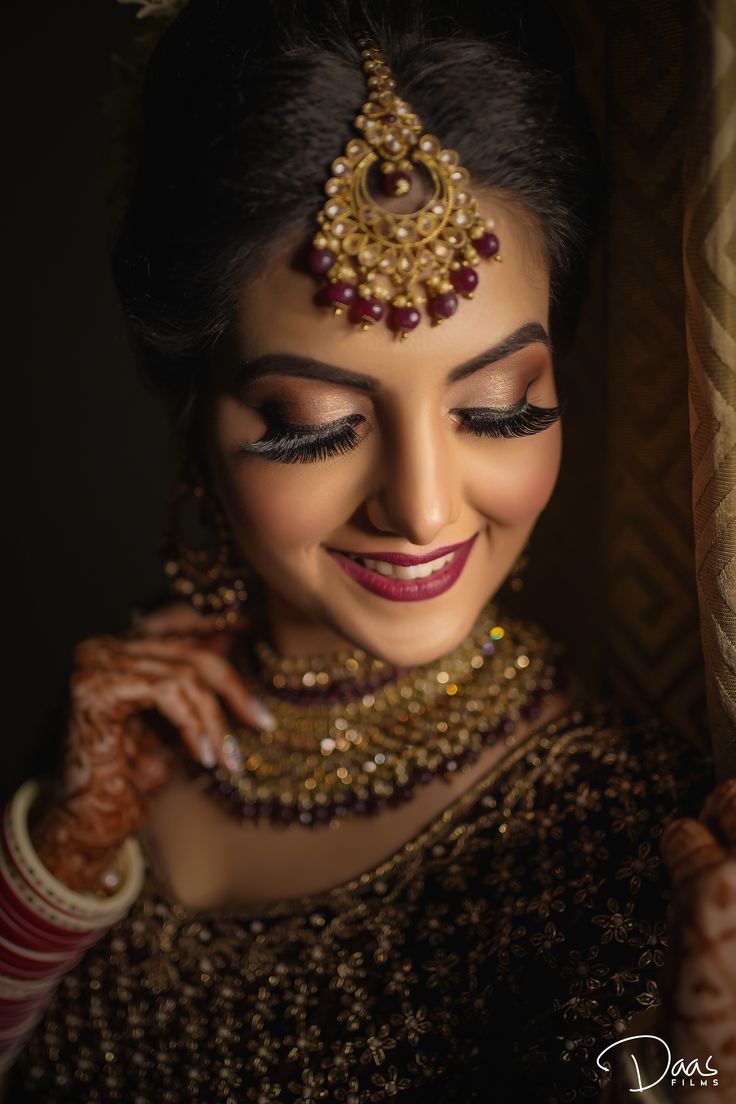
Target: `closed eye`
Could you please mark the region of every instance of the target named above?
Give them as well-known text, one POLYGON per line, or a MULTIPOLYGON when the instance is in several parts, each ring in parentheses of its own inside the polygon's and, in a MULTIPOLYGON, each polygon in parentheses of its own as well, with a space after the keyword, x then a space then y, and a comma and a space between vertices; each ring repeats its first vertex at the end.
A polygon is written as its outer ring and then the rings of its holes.
POLYGON ((360 442, 361 438, 356 431, 356 426, 366 420, 362 415, 352 414, 327 425, 290 424, 280 423, 269 430, 265 436, 254 442, 244 443, 239 446, 239 451, 252 453, 277 462, 286 463, 311 463, 349 452, 360 442))
MULTIPOLYGON (((366 436, 357 434, 356 427, 367 421, 362 415, 352 414, 327 425, 293 424, 278 422, 259 440, 240 444, 238 450, 281 463, 311 463, 345 454, 353 450, 366 436)), ((450 412, 466 431, 477 437, 511 438, 535 434, 549 427, 563 415, 567 404, 565 399, 560 405, 549 408, 536 407, 524 397, 515 406, 508 408, 480 407, 453 408, 450 412)))
POLYGON ((519 437, 534 434, 547 428, 556 422, 563 414, 567 405, 566 399, 557 406, 546 408, 533 405, 524 397, 515 406, 508 408, 478 407, 455 408, 450 411, 467 431, 478 437, 484 436, 503 438, 519 437))

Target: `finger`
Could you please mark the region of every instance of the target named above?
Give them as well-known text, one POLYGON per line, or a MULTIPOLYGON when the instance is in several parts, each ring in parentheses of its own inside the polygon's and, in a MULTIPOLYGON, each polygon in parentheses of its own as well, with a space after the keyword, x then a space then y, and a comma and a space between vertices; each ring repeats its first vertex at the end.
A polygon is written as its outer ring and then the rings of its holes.
POLYGON ((699 818, 713 833, 722 843, 729 847, 736 846, 736 778, 732 778, 720 783, 707 797, 699 818))
MULTIPOLYGON (((228 730, 229 726, 227 721, 211 691, 215 688, 227 701, 229 694, 228 689, 219 683, 219 674, 216 667, 211 671, 209 680, 207 671, 208 661, 217 658, 205 653, 201 658, 202 662, 202 669, 197 668, 197 673, 202 683, 207 689, 201 700, 201 714, 205 718, 209 731, 213 733, 212 746, 217 764, 237 774, 242 768, 243 760, 238 741, 228 730)), ((245 703, 250 713, 258 715, 258 710, 263 708, 260 703, 247 696, 245 703)), ((185 683, 186 691, 198 695, 199 680, 195 683, 185 683)), ((275 727, 275 721, 267 711, 264 718, 269 724, 256 727, 275 727)), ((223 675, 236 677, 232 671, 224 670, 223 675)), ((234 689, 242 690, 242 684, 234 689)), ((253 723, 246 717, 246 723, 253 723)))
POLYGON ((156 677, 175 677, 186 671, 188 665, 177 657, 170 659, 165 656, 148 655, 144 654, 134 656, 122 651, 109 655, 108 660, 100 670, 102 676, 107 675, 111 680, 116 676, 128 674, 149 675, 156 677))
POLYGON ((193 679, 187 682, 180 677, 156 681, 154 692, 155 705, 161 712, 180 732, 184 745, 196 760, 209 769, 216 765, 217 759, 215 748, 219 745, 222 726, 217 717, 218 707, 205 689, 198 694, 193 679), (212 708, 206 708, 211 703, 212 708))
POLYGON ((210 686, 224 699, 233 714, 249 725, 271 731, 276 727, 276 720, 264 704, 250 693, 242 679, 228 662, 221 657, 210 652, 198 649, 191 653, 191 661, 203 682, 210 686))
MULTIPOLYGON (((252 727, 272 731, 276 726, 276 720, 266 706, 252 695, 244 682, 229 662, 221 656, 207 649, 193 646, 195 642, 190 638, 185 640, 139 639, 116 642, 114 656, 119 657, 135 657, 142 662, 151 657, 160 657, 169 661, 176 661, 194 667, 202 681, 221 696, 235 717, 252 727)), ((113 653, 110 649, 105 659, 111 661, 113 653)))
POLYGON ((130 749, 132 780, 140 794, 148 795, 160 788, 170 779, 176 761, 173 751, 167 747, 140 715, 135 715, 131 720, 126 741, 130 749))
MULTIPOLYGON (((227 661, 206 650, 192 648, 190 640, 139 639, 124 641, 113 637, 94 643, 96 665, 101 665, 103 680, 107 679, 107 695, 114 701, 116 683, 113 676, 149 677, 155 680, 179 678, 186 687, 193 678, 207 689, 202 694, 199 685, 189 695, 191 705, 198 711, 203 728, 196 756, 203 765, 210 768, 218 764, 236 773, 240 763, 237 745, 233 738, 227 739, 229 725, 214 697, 217 692, 223 697, 234 715, 253 727, 271 729, 275 728, 275 720, 265 708, 248 693, 244 685, 227 661)), ((88 664, 83 669, 88 672, 96 668, 88 664)), ((98 696, 97 706, 104 700, 98 696)))
POLYGON ((73 650, 73 660, 76 667, 94 666, 102 662, 110 654, 115 638, 111 636, 100 635, 87 638, 76 645, 73 650))
POLYGON ((209 688, 201 683, 197 677, 182 679, 180 684, 182 693, 190 702, 201 718, 204 730, 207 734, 209 751, 208 755, 202 759, 204 765, 211 768, 217 765, 223 765, 223 740, 227 730, 227 722, 219 704, 209 688))
POLYGON ((170 779, 174 771, 175 757, 171 750, 160 746, 154 750, 140 751, 135 759, 133 769, 133 781, 140 793, 147 797, 163 787, 170 779))
POLYGON ((669 868, 674 888, 680 889, 693 878, 702 875, 728 858, 728 854, 708 829, 700 821, 690 818, 678 818, 668 823, 661 840, 661 853, 665 863, 669 868))
POLYGON ((145 614, 137 614, 132 619, 132 629, 136 634, 147 635, 154 635, 167 632, 181 632, 196 631, 208 619, 202 614, 193 608, 189 602, 181 601, 169 604, 145 614))
POLYGON ((252 623, 246 614, 239 611, 232 614, 232 619, 225 630, 218 630, 216 626, 217 614, 204 614, 196 610, 188 602, 179 602, 134 619, 131 631, 134 635, 147 636, 164 636, 168 634, 192 633, 198 635, 221 631, 226 632, 238 631, 249 628, 252 623))
POLYGON ((169 700, 169 683, 174 685, 182 703, 187 705, 192 716, 197 718, 198 737, 195 755, 205 767, 212 768, 220 762, 223 737, 226 730, 226 720, 215 697, 208 686, 202 683, 195 668, 191 666, 168 664, 146 657, 135 657, 126 656, 119 659, 137 665, 136 670, 153 672, 161 686, 162 700, 169 700))
MULTIPOLYGON (((185 746, 197 761, 208 767, 215 764, 214 741, 219 741, 222 728, 218 725, 214 731, 207 730, 212 718, 201 710, 201 699, 185 693, 183 689, 186 673, 182 667, 162 665, 155 675, 132 669, 129 673, 104 671, 85 671, 75 684, 75 703, 88 717, 97 717, 100 737, 108 719, 112 717, 118 721, 124 721, 133 713, 152 708, 158 710, 178 731, 185 746)), ((196 682, 196 673, 189 671, 189 681, 196 682)), ((203 688, 204 694, 211 697, 211 693, 203 688)))

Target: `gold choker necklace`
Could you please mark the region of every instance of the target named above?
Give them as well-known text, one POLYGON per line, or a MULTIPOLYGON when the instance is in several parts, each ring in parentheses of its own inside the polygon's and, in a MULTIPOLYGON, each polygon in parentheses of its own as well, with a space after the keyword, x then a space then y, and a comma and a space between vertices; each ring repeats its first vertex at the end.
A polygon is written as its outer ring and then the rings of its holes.
POLYGON ((477 760, 483 748, 501 740, 513 747, 517 725, 538 716, 542 700, 564 685, 560 667, 561 645, 551 642, 538 626, 507 618, 500 625, 494 603, 483 612, 470 635, 450 654, 417 668, 395 668, 358 650, 316 660, 283 659, 261 640, 246 653, 244 640, 230 658, 278 720, 275 731, 259 731, 234 724, 225 738, 229 767, 204 772, 202 786, 220 794, 232 811, 245 821, 312 826, 329 824, 348 815, 371 814, 412 799, 418 787, 439 776, 447 780, 477 760))

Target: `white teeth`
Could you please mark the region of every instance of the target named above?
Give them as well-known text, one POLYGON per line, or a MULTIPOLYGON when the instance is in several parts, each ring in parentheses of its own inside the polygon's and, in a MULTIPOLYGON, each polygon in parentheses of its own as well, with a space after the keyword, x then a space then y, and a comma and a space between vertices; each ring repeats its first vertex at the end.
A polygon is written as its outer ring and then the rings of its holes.
POLYGON ((349 557, 364 565, 367 568, 384 576, 405 580, 409 580, 426 577, 439 571, 454 558, 454 552, 433 560, 414 565, 402 565, 380 560, 366 558, 362 559, 356 556, 349 557))

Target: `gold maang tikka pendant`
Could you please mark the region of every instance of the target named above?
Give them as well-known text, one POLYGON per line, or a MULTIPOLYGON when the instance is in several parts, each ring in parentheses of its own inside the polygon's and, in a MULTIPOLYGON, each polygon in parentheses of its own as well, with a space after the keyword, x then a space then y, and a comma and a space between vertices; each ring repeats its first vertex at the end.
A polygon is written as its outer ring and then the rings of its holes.
POLYGON ((349 140, 342 155, 332 163, 332 174, 324 188, 327 198, 317 217, 321 227, 313 239, 308 261, 311 273, 328 280, 322 294, 337 316, 346 312, 350 321, 364 330, 383 318, 402 339, 420 323, 422 306, 435 324, 455 314, 461 296, 471 299, 479 280, 475 267, 481 259, 501 260, 493 219, 483 219, 469 187, 469 173, 459 163, 457 151, 442 148, 437 137, 423 132, 421 120, 395 92, 395 83, 375 40, 363 35, 358 41, 370 92, 353 124, 362 137, 349 140), (431 195, 419 209, 404 214, 387 211, 377 202, 369 185, 369 174, 378 162, 381 192, 390 198, 408 194, 415 170, 422 165, 431 186, 431 195))

